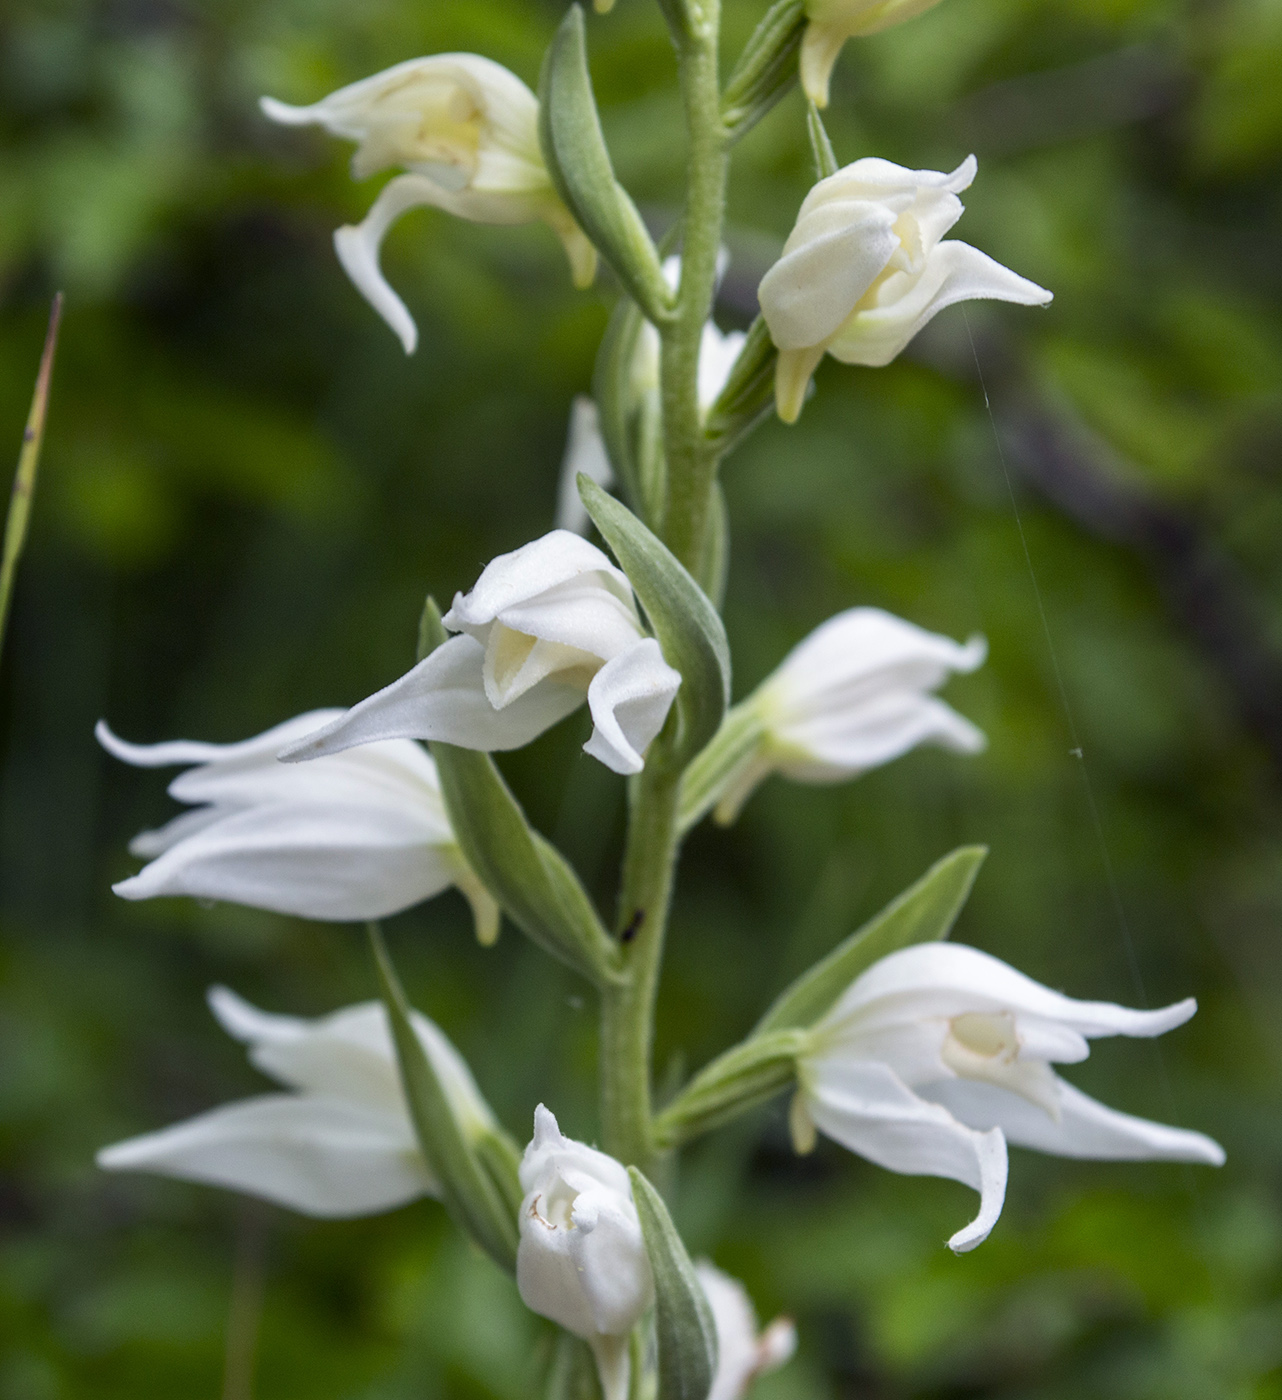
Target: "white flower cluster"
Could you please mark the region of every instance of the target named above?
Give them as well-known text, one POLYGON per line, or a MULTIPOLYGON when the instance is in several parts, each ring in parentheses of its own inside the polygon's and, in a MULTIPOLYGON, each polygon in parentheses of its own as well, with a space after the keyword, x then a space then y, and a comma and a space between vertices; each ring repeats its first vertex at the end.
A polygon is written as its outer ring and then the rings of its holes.
MULTIPOLYGON (((694 575, 662 537, 661 509, 643 522, 601 491, 627 476, 610 398, 575 400, 554 530, 492 560, 444 614, 439 642, 408 672, 351 708, 310 711, 241 743, 125 743, 100 723, 99 742, 125 763, 185 768, 168 790, 189 809, 130 846, 148 864, 114 888, 128 900, 185 894, 325 921, 376 921, 455 888, 469 901, 481 943, 496 940, 501 906, 529 931, 563 919, 545 940, 559 954, 593 942, 600 921, 549 844, 529 833, 491 765, 479 764, 502 850, 478 844, 475 812, 459 799, 459 749, 489 754, 523 747, 586 704, 592 730, 583 750, 642 792, 711 692, 715 711, 668 776, 660 875, 670 874, 681 834, 710 810, 728 822, 771 773, 813 785, 851 780, 926 743, 974 755, 985 735, 935 692, 986 659, 983 637, 960 643, 870 606, 849 608, 821 624, 748 696, 730 709, 724 631, 694 575), (694 642, 671 621, 676 599, 703 628, 694 642), (587 500, 619 563, 588 540, 587 500), (606 506, 626 517, 630 536, 610 533, 606 506)), ((686 1309, 668 1334, 706 1400, 740 1400, 758 1376, 788 1361, 797 1335, 786 1317, 761 1330, 745 1288, 706 1262, 694 1266, 652 1217, 658 1196, 627 1163, 565 1135, 542 1103, 520 1165, 463 1059, 436 1024, 406 1007, 382 961, 385 998, 313 1020, 266 1014, 219 987, 208 995, 216 1019, 282 1087, 102 1150, 104 1169, 149 1171, 245 1191, 313 1216, 355 1217, 437 1195, 464 1219, 483 1217, 526 1305, 590 1347, 606 1400, 651 1393, 631 1371, 647 1361, 644 1319, 686 1309)), ((1067 998, 977 949, 944 942, 946 925, 864 966, 847 965, 808 1015, 787 1025, 785 1053, 764 1033, 741 1046, 745 1065, 766 1041, 787 1058, 793 1142, 804 1153, 823 1135, 890 1171, 952 1178, 980 1192, 978 1215, 948 1243, 960 1252, 989 1235, 1004 1205, 1009 1144, 1079 1158, 1223 1162, 1211 1138, 1114 1111, 1071 1086, 1052 1066, 1083 1061, 1095 1036, 1158 1036, 1190 1019, 1192 999, 1153 1012, 1067 998)), ((758 285, 762 320, 751 333, 721 331, 708 313, 712 290, 687 321, 684 389, 670 385, 668 306, 697 262, 688 225, 682 266, 648 249, 657 299, 636 320, 617 374, 651 415, 681 412, 705 454, 742 396, 753 421, 774 401, 781 419, 795 421, 822 356, 865 367, 886 366, 944 306, 977 297, 1041 306, 1051 295, 948 233, 977 170, 973 156, 948 174, 863 158, 819 181, 805 198, 781 255, 758 285)), ((343 268, 411 352, 416 324, 378 266, 382 238, 400 213, 423 204, 484 224, 547 223, 563 241, 578 285, 592 281, 598 253, 582 229, 594 227, 541 142, 538 98, 507 69, 474 54, 415 58, 301 108, 263 98, 267 116, 355 140, 355 176, 400 166, 361 224, 334 235, 343 268)), ((822 107, 841 44, 921 12, 933 0, 806 0, 799 74, 809 97, 822 107)), ((597 968, 602 995, 627 983, 629 941, 651 911, 639 904, 597 968)), ((607 254, 649 236, 619 213, 622 196, 596 163, 596 187, 618 218, 595 238, 607 254)), ((649 1027, 631 1027, 644 1110, 649 1115, 649 1027)), ((717 243, 709 237, 699 256, 711 289, 717 243)))

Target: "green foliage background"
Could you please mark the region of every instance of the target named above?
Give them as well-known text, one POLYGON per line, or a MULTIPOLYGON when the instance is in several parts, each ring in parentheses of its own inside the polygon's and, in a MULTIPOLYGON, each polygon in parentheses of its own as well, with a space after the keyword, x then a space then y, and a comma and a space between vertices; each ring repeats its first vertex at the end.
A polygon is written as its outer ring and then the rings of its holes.
MULTIPOLYGON (((1282 8, 1272 0, 947 0, 922 19, 845 50, 829 123, 839 153, 945 169, 975 149, 981 166, 959 234, 1057 293, 1050 311, 952 309, 891 369, 825 368, 798 427, 766 426, 725 472, 735 537, 727 616, 741 696, 814 624, 842 607, 872 602, 957 637, 984 631, 992 659, 948 693, 992 738, 978 760, 925 751, 835 790, 768 785, 731 832, 699 831, 688 848, 661 1008, 660 1058, 692 1070, 749 1026, 780 985, 956 843, 981 839, 994 848, 958 935, 1077 995, 1156 1005, 1194 992, 1200 1015, 1161 1043, 1103 1043, 1073 1079, 1121 1107, 1210 1131, 1228 1147, 1225 1169, 1083 1164, 1014 1153, 1008 1209, 988 1244, 959 1260, 942 1247, 974 1202, 953 1183, 890 1177, 830 1147, 796 1161, 778 1107, 688 1154, 676 1209, 691 1246, 746 1279, 764 1314, 795 1313, 802 1352, 762 1396, 1277 1400, 1282 1397, 1281 812, 1282 741, 1281 336, 1282 8)), ((0 1400, 219 1395, 233 1275, 250 1310, 258 1259, 265 1287, 255 1394, 260 1400, 527 1397, 539 1331, 495 1269, 461 1245, 430 1201, 368 1223, 312 1223, 195 1186, 97 1173, 95 1148, 262 1086, 202 1007, 205 986, 223 980, 267 1007, 311 1015, 373 994, 358 931, 182 902, 123 905, 108 885, 132 869, 126 838, 169 813, 161 777, 109 764, 90 734, 99 715, 130 739, 243 737, 313 705, 351 703, 406 668, 422 596, 469 586, 484 560, 548 528, 570 398, 587 387, 609 289, 575 295, 546 229, 481 229, 423 211, 394 231, 384 263, 418 318, 423 346, 409 361, 336 266, 330 231, 363 215, 378 184, 353 185, 338 142, 268 127, 257 94, 303 102, 405 57, 454 49, 486 52, 532 82, 560 11, 550 0, 115 0, 8 0, 0 16, 0 424, 16 452, 51 290, 69 295, 43 475, 0 693, 0 1400)), ((575 1136, 593 1137, 594 1029, 584 990, 510 931, 483 953, 454 894, 393 920, 388 935, 416 1002, 447 1029, 518 1136, 543 1098, 575 1136)), ((673 217, 680 139, 671 57, 654 5, 625 0, 588 28, 616 167, 658 228, 673 217)), ((735 173, 722 325, 741 324, 811 177, 795 93, 744 144, 735 173)), ((532 814, 608 901, 619 838, 620 784, 580 752, 581 717, 504 764, 532 814)), ((761 7, 730 0, 728 45, 743 41, 761 7)))

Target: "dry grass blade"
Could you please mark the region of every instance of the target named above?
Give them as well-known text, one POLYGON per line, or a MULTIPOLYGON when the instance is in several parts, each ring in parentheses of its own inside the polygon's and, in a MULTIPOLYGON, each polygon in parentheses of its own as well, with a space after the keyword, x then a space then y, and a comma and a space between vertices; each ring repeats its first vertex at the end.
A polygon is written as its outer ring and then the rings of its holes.
POLYGON ((43 351, 21 449, 7 516, 0 570, 0 653, 2 651, 18 563, 24 546, 43 439, 54 358, 63 305, 63 294, 58 292, 53 301, 43 351))

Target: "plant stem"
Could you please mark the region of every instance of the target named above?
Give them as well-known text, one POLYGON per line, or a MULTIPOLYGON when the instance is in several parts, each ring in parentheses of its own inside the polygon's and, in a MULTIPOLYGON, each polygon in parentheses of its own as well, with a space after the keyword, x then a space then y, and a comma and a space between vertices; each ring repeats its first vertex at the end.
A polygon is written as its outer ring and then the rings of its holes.
POLYGON ((668 480, 664 541, 696 577, 700 576, 719 452, 704 436, 697 391, 699 349, 704 325, 711 311, 715 291, 717 259, 721 243, 728 161, 726 135, 721 118, 718 66, 719 0, 690 0, 690 24, 677 38, 679 72, 686 119, 688 151, 686 201, 682 229, 682 262, 677 315, 671 324, 662 330, 661 384, 668 480))
MULTIPOLYGON (((687 23, 674 26, 688 143, 686 201, 682 229, 682 267, 676 318, 661 329, 661 384, 667 480, 664 540, 697 579, 701 577, 719 454, 704 434, 698 399, 699 352, 704 325, 712 309, 724 212, 728 143, 721 118, 718 73, 719 0, 685 0, 687 23)), ((623 948, 624 977, 603 989, 601 1011, 601 1118, 605 1149, 617 1158, 653 1177, 660 1157, 654 1134, 651 1093, 654 1010, 680 835, 678 813, 681 772, 670 763, 662 737, 652 747, 644 771, 633 781, 617 931, 623 948)))
POLYGON ((2 647, 18 564, 24 546, 43 438, 55 352, 64 298, 60 291, 53 299, 45 341, 11 495, 0 559, 0 647, 2 647))
POLYGON ((619 938, 624 943, 625 975, 620 983, 603 988, 601 1008, 601 1103, 604 1146, 615 1157, 652 1175, 657 1154, 653 1137, 651 1094, 654 1005, 662 957, 678 841, 677 826, 678 773, 662 763, 662 754, 652 752, 650 763, 634 782, 619 908, 619 938))

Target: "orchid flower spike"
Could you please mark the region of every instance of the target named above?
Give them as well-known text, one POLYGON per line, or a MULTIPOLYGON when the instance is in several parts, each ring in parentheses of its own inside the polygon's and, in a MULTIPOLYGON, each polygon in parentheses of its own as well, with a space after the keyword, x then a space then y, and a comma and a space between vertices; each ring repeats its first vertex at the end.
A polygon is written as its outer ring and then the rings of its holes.
POLYGON ((568 437, 559 480, 556 528, 586 537, 590 527, 590 518, 578 492, 577 481, 581 473, 606 490, 610 489, 616 480, 600 427, 599 411, 591 396, 579 394, 575 397, 572 404, 568 437))
POLYGON ((409 209, 427 204, 473 222, 507 225, 543 220, 565 245, 576 287, 590 286, 596 272, 596 252, 553 189, 538 143, 538 99, 520 79, 497 63, 475 54, 455 53, 413 59, 345 87, 309 106, 291 106, 266 96, 260 108, 271 120, 288 125, 321 125, 331 134, 359 142, 352 164, 353 178, 361 179, 394 165, 406 170, 384 187, 362 224, 339 228, 334 237, 338 257, 356 287, 399 337, 408 355, 416 349, 417 329, 407 307, 383 277, 379 263, 380 246, 391 224, 409 209))
POLYGON ((986 744, 982 732, 932 693, 953 673, 974 671, 986 657, 985 639, 975 636, 963 645, 925 630, 881 610, 867 607, 847 610, 826 621, 797 646, 755 692, 728 713, 719 732, 686 773, 682 823, 690 825, 714 804, 718 823, 729 824, 758 785, 775 771, 802 783, 827 784, 848 780, 899 757, 922 743, 932 743, 962 753, 978 753, 986 744))
POLYGON ((562 1134, 553 1113, 540 1104, 535 1113, 533 1138, 526 1150, 518 1173, 524 1196, 520 1211, 516 1275, 520 1295, 529 1308, 590 1343, 596 1360, 605 1400, 626 1400, 629 1390, 628 1335, 654 1299, 653 1277, 626 1168, 613 1158, 562 1134))
POLYGON ((139 873, 114 885, 115 893, 128 900, 187 895, 324 921, 362 921, 386 917, 433 897, 453 885, 470 901, 480 942, 493 944, 499 929, 499 908, 464 859, 446 814, 434 762, 420 745, 401 739, 373 744, 302 770, 278 763, 278 750, 342 715, 332 709, 307 712, 243 742, 223 745, 182 740, 148 745, 127 744, 100 721, 95 732, 100 743, 115 757, 139 767, 192 765, 168 786, 171 797, 195 807, 156 830, 142 832, 130 845, 131 854, 151 860, 139 873))
POLYGON ((962 1182, 981 1193, 977 1217, 947 1242, 956 1253, 973 1249, 989 1235, 1005 1202, 1008 1142, 1065 1157, 1107 1160, 1163 1160, 1222 1165, 1224 1150, 1208 1136, 1120 1113, 1092 1099, 1055 1074, 1052 1064, 1085 1061, 1091 1038, 1110 1035, 1154 1037, 1185 1023, 1197 1010, 1191 998, 1159 1010, 1141 1012, 1109 1003, 1077 1001, 1052 991, 988 954, 964 945, 929 941, 882 957, 855 980, 811 1032, 810 1045, 798 1060, 798 1090, 791 1115, 794 1143, 801 1152, 813 1147, 816 1129, 876 1164, 900 1173, 940 1176, 962 1182))
POLYGON ((717 1368, 707 1400, 743 1400, 757 1378, 784 1365, 794 1353, 797 1339, 795 1326, 790 1318, 778 1317, 759 1333, 756 1311, 743 1284, 704 1260, 695 1263, 695 1272, 711 1310, 716 1330, 718 1349, 717 1368))
MULTIPOLYGON (((241 1191, 315 1217, 346 1218, 387 1211, 439 1190, 421 1155, 401 1087, 395 1052, 382 1003, 363 1003, 314 1020, 263 1013, 222 986, 208 992, 210 1008, 227 1033, 246 1044, 253 1065, 289 1089, 233 1102, 168 1128, 101 1149, 97 1164, 107 1170, 144 1171, 241 1191)), ((435 1024, 415 1011, 411 1019, 465 1136, 474 1141, 497 1128, 463 1058, 435 1024)))
POLYGON ((520 748, 576 709, 586 698, 595 728, 584 750, 619 774, 638 773, 644 765, 644 752, 662 727, 682 679, 665 661, 659 643, 644 630, 628 579, 599 549, 566 530, 556 530, 488 564, 469 594, 457 594, 443 624, 460 635, 448 639, 408 673, 324 727, 282 750, 287 760, 310 759, 396 736, 435 740, 475 750, 498 751, 520 748))
POLYGON ((992 299, 1035 306, 1049 303, 1053 294, 1011 271, 968 244, 942 238, 964 213, 958 194, 972 183, 977 167, 973 155, 952 172, 913 171, 878 158, 862 158, 817 183, 804 200, 780 259, 768 270, 758 289, 761 311, 778 351, 775 397, 780 418, 791 424, 799 415, 811 375, 826 352, 844 363, 878 367, 890 363, 940 310, 962 300, 992 299))
POLYGON ((830 76, 840 51, 848 39, 878 32, 913 18, 936 5, 939 0, 805 0, 805 12, 808 22, 803 38, 799 57, 800 77, 805 95, 821 109, 828 105, 830 76))

